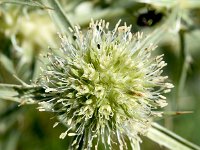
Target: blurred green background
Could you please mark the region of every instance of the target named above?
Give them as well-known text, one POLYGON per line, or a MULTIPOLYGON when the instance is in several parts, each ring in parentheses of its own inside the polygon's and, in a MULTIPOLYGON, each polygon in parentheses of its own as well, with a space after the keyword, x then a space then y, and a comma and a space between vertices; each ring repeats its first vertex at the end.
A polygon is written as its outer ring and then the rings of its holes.
MULTIPOLYGON (((161 27, 175 11, 175 19, 171 20, 170 24, 166 24, 167 30, 164 34, 160 35, 155 42, 159 46, 154 53, 165 54, 164 59, 168 64, 163 74, 169 76, 169 80, 176 86, 171 93, 167 95, 167 100, 169 104, 165 109, 166 113, 163 118, 156 121, 183 137, 200 146, 200 132, 199 128, 200 124, 200 61, 200 5, 198 1, 182 0, 184 1, 150 1, 144 4, 142 0, 64 0, 59 0, 62 6, 69 19, 73 24, 77 24, 86 29, 91 18, 96 19, 104 19, 110 22, 110 29, 114 26, 119 19, 128 24, 132 24, 132 32, 141 31, 145 33, 150 33, 161 27), (192 111, 192 113, 183 113, 186 111, 192 111), (182 78, 182 82, 180 84, 180 78, 182 78)), ((48 52, 48 47, 55 48, 60 48, 60 42, 57 33, 59 30, 49 16, 48 12, 49 8, 44 7, 40 1, 31 1, 31 6, 25 5, 10 4, 1 2, 0 5, 0 83, 15 84, 20 84, 13 74, 25 82, 30 84, 40 73, 40 67, 43 65, 40 60, 40 55, 48 52)), ((61 125, 55 128, 51 128, 56 120, 53 113, 39 112, 36 105, 23 105, 19 107, 19 104, 12 101, 6 100, 6 96, 11 96, 15 94, 12 90, 2 87, 0 90, 0 150, 61 150, 67 148, 72 139, 66 137, 64 140, 59 139, 60 132, 65 131, 65 127, 61 125)), ((142 150, 163 150, 164 148, 142 136, 144 142, 141 144, 142 150)))

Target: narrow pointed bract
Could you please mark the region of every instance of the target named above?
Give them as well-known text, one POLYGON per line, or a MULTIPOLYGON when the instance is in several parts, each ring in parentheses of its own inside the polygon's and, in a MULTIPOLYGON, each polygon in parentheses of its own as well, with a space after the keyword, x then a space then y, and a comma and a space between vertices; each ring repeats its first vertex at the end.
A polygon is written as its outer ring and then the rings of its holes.
POLYGON ((44 88, 44 92, 40 96, 40 105, 39 109, 42 111, 53 111, 57 114, 62 123, 66 124, 69 128, 59 136, 63 139, 66 136, 75 136, 70 148, 75 149, 79 147, 89 149, 93 147, 97 149, 100 143, 110 149, 117 146, 122 150, 132 146, 132 149, 136 148, 141 140, 139 136, 144 135, 150 126, 152 118, 156 116, 160 116, 160 112, 156 113, 156 108, 167 106, 166 97, 160 94, 170 91, 173 85, 165 82, 168 76, 162 76, 162 68, 167 65, 163 60, 163 55, 155 57, 151 57, 151 52, 157 47, 152 44, 145 47, 141 44, 143 40, 142 33, 131 33, 131 27, 125 24, 120 27, 120 20, 112 31, 109 30, 109 24, 102 20, 95 22, 91 21, 88 31, 81 31, 79 27, 75 27, 69 30, 73 33, 73 38, 69 38, 60 34, 61 42, 61 55, 53 52, 48 53, 49 63, 46 69, 43 69, 43 73, 35 83, 44 88))

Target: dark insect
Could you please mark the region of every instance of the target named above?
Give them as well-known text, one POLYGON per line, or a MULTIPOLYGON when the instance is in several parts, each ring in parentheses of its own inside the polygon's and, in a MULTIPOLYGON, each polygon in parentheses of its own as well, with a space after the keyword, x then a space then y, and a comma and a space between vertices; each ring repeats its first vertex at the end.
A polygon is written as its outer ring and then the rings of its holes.
POLYGON ((97 44, 97 48, 100 49, 100 44, 97 44))
POLYGON ((156 10, 148 10, 148 11, 139 15, 137 19, 137 25, 140 26, 152 26, 158 23, 163 18, 164 14, 160 12, 156 12, 156 10))
POLYGON ((74 35, 72 36, 73 40, 76 40, 78 38, 74 35))

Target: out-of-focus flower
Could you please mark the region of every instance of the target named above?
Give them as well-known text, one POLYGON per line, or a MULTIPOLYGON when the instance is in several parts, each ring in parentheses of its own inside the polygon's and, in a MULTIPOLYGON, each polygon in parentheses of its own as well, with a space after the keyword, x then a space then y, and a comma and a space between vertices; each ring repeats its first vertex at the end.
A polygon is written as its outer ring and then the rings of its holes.
POLYGON ((61 54, 54 52, 48 54, 49 63, 35 84, 42 88, 37 90, 33 89, 25 92, 21 97, 35 100, 39 100, 39 111, 51 111, 56 113, 62 123, 66 124, 69 128, 59 136, 63 139, 66 135, 75 137, 71 145, 75 149, 79 147, 88 149, 92 147, 98 148, 100 142, 107 148, 111 148, 115 145, 121 149, 128 149, 128 140, 133 149, 139 145, 140 139, 139 135, 144 135, 151 123, 152 118, 160 115, 155 109, 166 106, 165 97, 160 94, 169 92, 173 85, 165 82, 168 76, 161 76, 162 68, 167 65, 163 60, 163 55, 155 57, 151 57, 151 53, 156 47, 151 44, 146 47, 142 44, 144 40, 141 33, 131 34, 131 26, 119 26, 120 22, 118 22, 113 31, 108 31, 109 24, 102 20, 95 22, 91 22, 88 31, 83 33, 77 26, 73 29, 70 29, 73 35, 73 39, 60 35, 62 41, 61 54))
POLYGON ((21 7, 15 6, 5 5, 4 7, 0 7, 0 39, 5 42, 0 47, 0 53, 4 54, 9 54, 8 56, 14 63, 14 68, 15 68, 14 72, 22 79, 28 82, 30 79, 31 73, 35 71, 33 65, 35 63, 35 59, 42 50, 46 49, 47 42, 53 48, 56 44, 55 40, 56 34, 56 27, 52 24, 50 19, 47 14, 46 14, 40 10, 32 10, 32 11, 25 7, 21 7))

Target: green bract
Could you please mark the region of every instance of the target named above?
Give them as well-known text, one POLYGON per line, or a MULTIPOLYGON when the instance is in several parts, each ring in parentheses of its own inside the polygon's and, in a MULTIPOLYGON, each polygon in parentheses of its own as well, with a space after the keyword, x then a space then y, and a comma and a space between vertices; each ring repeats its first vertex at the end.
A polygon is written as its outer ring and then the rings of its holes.
POLYGON ((70 29, 73 35, 73 39, 60 35, 62 42, 61 50, 62 56, 54 53, 48 54, 49 62, 47 69, 43 69, 43 74, 38 80, 36 84, 40 86, 44 89, 38 97, 40 97, 40 105, 39 109, 42 111, 52 111, 57 113, 61 122, 69 126, 68 130, 60 135, 60 139, 66 136, 75 136, 71 148, 75 149, 79 147, 88 149, 92 147, 98 148, 98 144, 102 142, 106 149, 118 146, 121 149, 128 149, 128 140, 133 149, 140 141, 139 135, 145 133, 150 125, 152 117, 161 115, 155 111, 157 108, 166 106, 165 97, 160 94, 169 92, 173 85, 169 83, 165 83, 166 76, 161 76, 162 69, 166 64, 163 60, 163 55, 151 58, 151 52, 156 48, 151 44, 147 47, 142 45, 143 40, 142 33, 131 34, 131 26, 119 26, 120 21, 111 32, 108 28, 109 24, 102 20, 95 22, 91 21, 88 31, 83 33, 78 27, 70 29))

